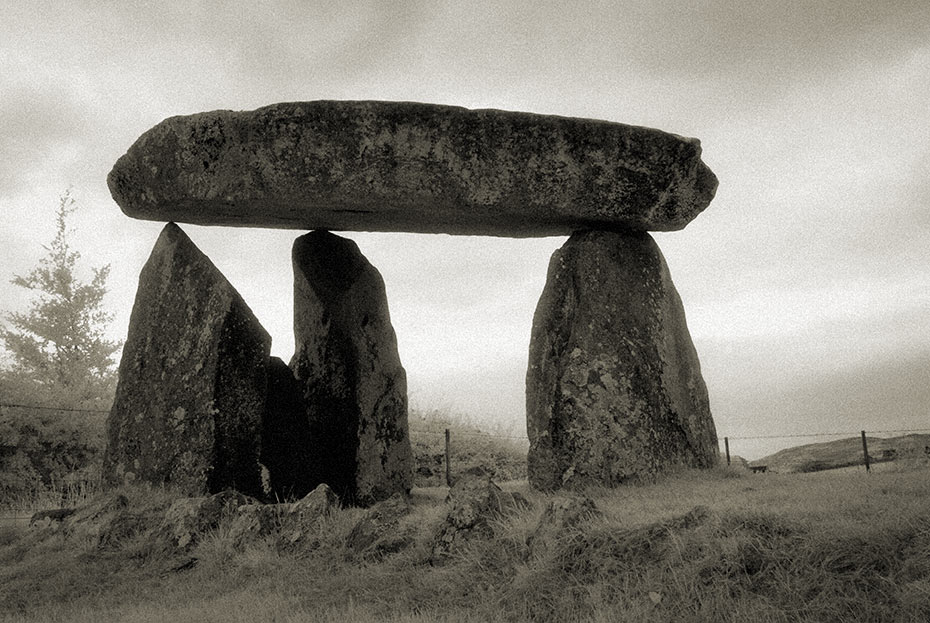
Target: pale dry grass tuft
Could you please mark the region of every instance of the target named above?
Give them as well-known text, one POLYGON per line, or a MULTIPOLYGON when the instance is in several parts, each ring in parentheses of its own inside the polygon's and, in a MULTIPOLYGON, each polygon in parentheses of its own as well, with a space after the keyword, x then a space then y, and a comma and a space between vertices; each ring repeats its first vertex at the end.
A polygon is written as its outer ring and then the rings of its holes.
MULTIPOLYGON (((321 524, 310 549, 283 552, 272 538, 236 548, 223 524, 190 553, 199 562, 184 571, 170 571, 175 561, 141 545, 145 534, 130 536, 122 546, 99 551, 86 542, 29 533, 0 542, 0 620, 33 621, 363 621, 750 621, 754 623, 810 621, 930 621, 930 481, 925 470, 874 473, 752 474, 721 469, 667 475, 653 484, 583 492, 593 498, 601 513, 574 526, 529 541, 549 498, 514 482, 505 487, 525 494, 530 506, 495 520, 491 538, 471 540, 442 565, 428 564, 432 536, 446 513, 440 489, 414 492, 412 513, 403 522, 414 538, 406 549, 378 560, 347 556, 344 541, 363 510, 342 508, 321 524)), ((165 505, 164 492, 126 491, 134 505, 165 505)))

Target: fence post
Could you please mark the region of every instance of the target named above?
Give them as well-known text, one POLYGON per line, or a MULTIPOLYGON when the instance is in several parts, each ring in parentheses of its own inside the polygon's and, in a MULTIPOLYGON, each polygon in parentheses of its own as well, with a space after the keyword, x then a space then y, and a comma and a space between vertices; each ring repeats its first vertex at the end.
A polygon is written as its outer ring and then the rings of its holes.
POLYGON ((725 446, 726 460, 727 466, 731 466, 731 461, 730 454, 728 437, 724 437, 725 446))
POLYGON ((867 473, 871 472, 870 471, 870 460, 868 452, 867 442, 866 437, 866 432, 862 429, 861 435, 864 457, 864 463, 867 473))
POLYGON ((450 453, 450 431, 447 427, 445 430, 445 473, 446 485, 450 487, 452 486, 451 477, 451 471, 450 464, 451 460, 450 453))

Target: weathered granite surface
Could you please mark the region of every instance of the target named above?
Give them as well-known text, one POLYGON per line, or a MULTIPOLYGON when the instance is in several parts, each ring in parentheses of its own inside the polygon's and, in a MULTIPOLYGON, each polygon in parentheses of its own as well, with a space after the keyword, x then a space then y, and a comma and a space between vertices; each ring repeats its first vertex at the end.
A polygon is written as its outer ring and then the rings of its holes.
POLYGON ((395 333, 390 320, 384 284, 380 274, 361 253, 353 241, 322 231, 317 231, 298 237, 293 246, 295 353, 290 366, 301 385, 315 454, 320 458, 318 475, 345 503, 367 505, 410 490, 413 476, 413 459, 408 433, 406 375, 399 358, 395 333))
POLYGON ((163 230, 141 274, 120 365, 115 399, 107 423, 107 442, 102 471, 103 483, 112 486, 131 480, 170 484, 192 495, 220 492, 228 487, 249 495, 261 496, 259 457, 266 386, 266 370, 271 340, 237 292, 210 261, 176 225, 170 222, 163 230))
POLYGON ((552 256, 545 288, 534 316, 527 380, 527 417, 529 440, 528 475, 531 486, 541 490, 615 484, 650 476, 671 465, 706 467, 717 463, 717 439, 697 356, 688 331, 682 305, 658 246, 647 233, 589 232, 576 233, 552 256))
POLYGON ((683 228, 709 204, 717 188, 717 178, 701 160, 701 142, 656 130, 606 121, 405 102, 353 101, 317 101, 276 104, 245 113, 225 110, 168 118, 142 135, 114 167, 108 178, 111 194, 126 214, 136 218, 204 224, 284 228, 529 236, 564 235, 583 229, 677 230, 683 228))

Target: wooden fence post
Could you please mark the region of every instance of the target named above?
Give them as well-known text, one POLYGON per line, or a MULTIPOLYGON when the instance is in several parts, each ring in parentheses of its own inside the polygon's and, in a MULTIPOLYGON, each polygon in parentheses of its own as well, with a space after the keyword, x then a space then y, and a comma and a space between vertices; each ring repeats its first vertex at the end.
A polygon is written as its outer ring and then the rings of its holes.
POLYGON ((864 463, 867 473, 871 472, 870 471, 870 460, 868 452, 867 442, 866 437, 866 432, 862 429, 861 435, 864 457, 864 463))
POLYGON ((450 453, 450 431, 447 427, 445 430, 445 473, 446 485, 450 487, 452 486, 451 477, 451 469, 450 464, 451 460, 450 453))
POLYGON ((728 437, 724 437, 725 446, 726 460, 727 466, 731 466, 731 461, 730 454, 728 437))

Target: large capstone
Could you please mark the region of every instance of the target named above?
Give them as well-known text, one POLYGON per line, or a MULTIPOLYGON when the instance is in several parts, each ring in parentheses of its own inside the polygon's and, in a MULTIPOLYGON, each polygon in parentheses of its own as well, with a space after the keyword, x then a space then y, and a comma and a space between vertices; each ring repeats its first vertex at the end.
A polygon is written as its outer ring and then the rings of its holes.
POLYGON ((174 223, 166 225, 141 273, 119 370, 115 400, 107 422, 107 444, 103 464, 103 482, 111 487, 132 480, 171 485, 190 494, 216 493, 230 487, 248 495, 261 495, 259 456, 266 387, 266 370, 271 340, 237 292, 211 262, 174 223))
POLYGON ((395 333, 390 321, 384 283, 379 273, 361 253, 353 241, 318 230, 298 238, 293 246, 295 353, 290 365, 302 387, 314 450, 318 458, 319 480, 328 484, 344 502, 365 505, 388 498, 395 493, 407 493, 412 485, 413 459, 408 435, 406 375, 399 358, 395 333))
POLYGON ((534 316, 527 379, 527 425, 531 445, 528 457, 528 475, 531 486, 543 490, 599 485, 610 486, 651 476, 673 465, 708 467, 717 462, 717 439, 697 355, 689 334, 682 305, 659 247, 647 233, 586 232, 576 233, 552 256, 546 284, 534 316))
POLYGON ((404 102, 352 101, 316 101, 278 104, 247 112, 217 111, 169 118, 143 134, 116 164, 107 179, 112 196, 126 214, 136 218, 199 224, 366 231, 396 231, 525 237, 569 234, 580 229, 679 230, 711 203, 718 181, 701 159, 700 141, 652 129, 596 120, 404 102))

